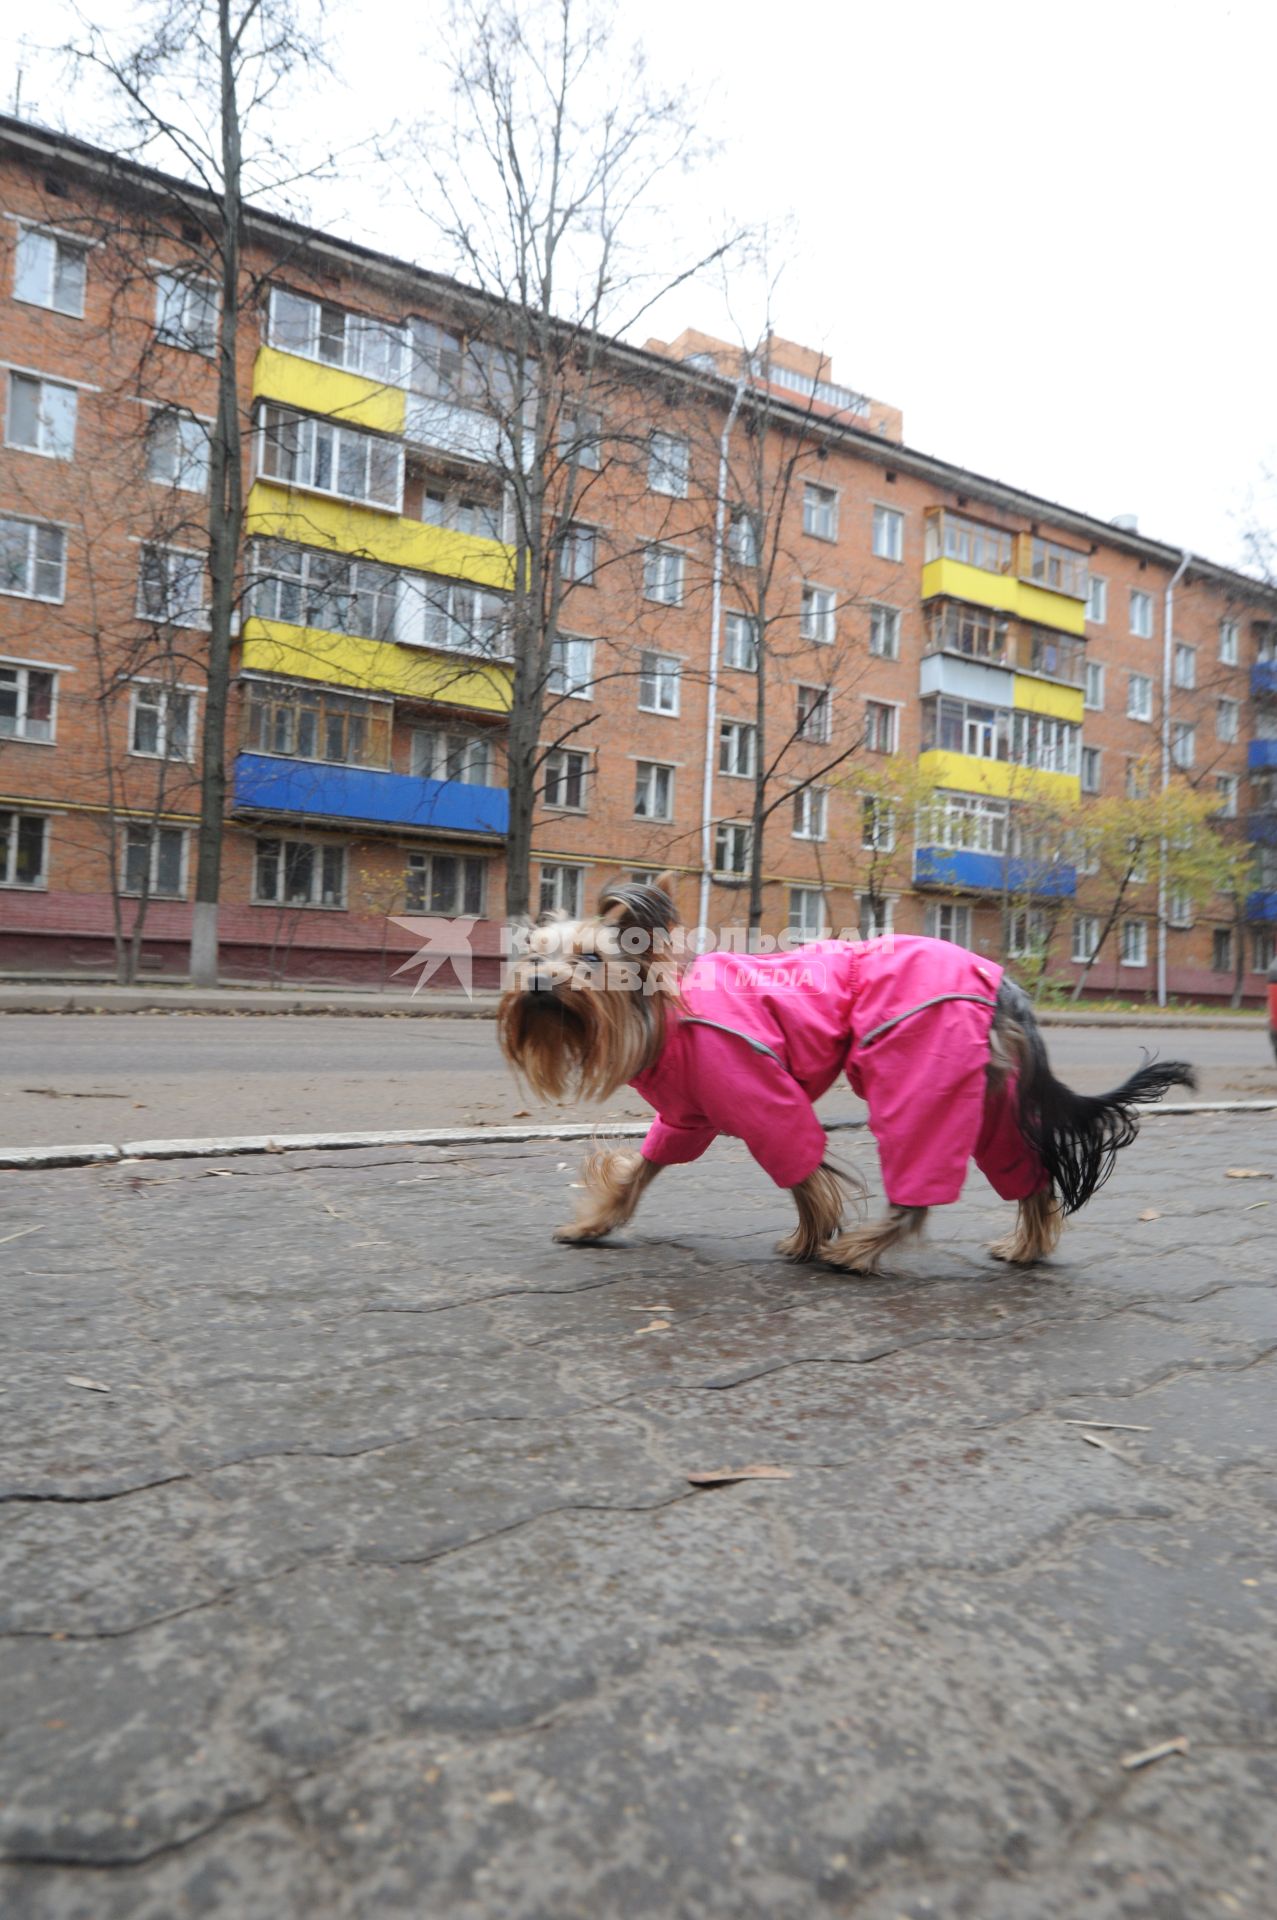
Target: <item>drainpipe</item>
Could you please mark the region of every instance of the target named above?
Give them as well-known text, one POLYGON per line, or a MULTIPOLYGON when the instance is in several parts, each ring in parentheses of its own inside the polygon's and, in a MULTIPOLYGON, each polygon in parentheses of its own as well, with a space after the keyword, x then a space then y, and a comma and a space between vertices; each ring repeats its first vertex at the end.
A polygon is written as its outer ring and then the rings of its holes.
MULTIPOLYGON (((724 562, 728 506, 727 498, 730 437, 743 400, 748 378, 743 373, 736 383, 733 398, 720 439, 713 555, 710 645, 701 828, 701 864, 697 924, 704 927, 708 921, 713 852, 713 798, 724 562)), ((760 655, 758 671, 764 670, 760 655)))
MULTIPOLYGON (((1174 592, 1190 565, 1191 554, 1184 550, 1181 560, 1164 593, 1164 624, 1162 674, 1161 751, 1161 789, 1164 794, 1170 785, 1171 758, 1171 719, 1170 714, 1172 681, 1174 592)), ((1164 1008, 1167 1002, 1168 839, 1163 834, 1159 846, 1158 919, 1157 932, 1157 1005, 1164 1008)))

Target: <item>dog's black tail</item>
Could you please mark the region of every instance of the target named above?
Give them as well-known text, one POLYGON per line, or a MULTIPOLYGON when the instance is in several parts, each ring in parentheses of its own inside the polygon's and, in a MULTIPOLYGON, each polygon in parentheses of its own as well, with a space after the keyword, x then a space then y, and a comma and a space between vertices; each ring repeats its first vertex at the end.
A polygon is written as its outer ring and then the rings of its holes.
POLYGON ((1137 1106, 1158 1102, 1172 1087, 1196 1087, 1194 1068, 1186 1063, 1149 1061, 1113 1091, 1094 1096, 1079 1094, 1060 1082, 1052 1073, 1041 1034, 1026 997, 1014 988, 1012 1004, 1005 1006, 1000 992, 998 1018, 1007 1020, 1014 1051, 1019 1057, 1019 1115, 1021 1130, 1041 1160, 1065 1215, 1073 1213, 1085 1204, 1112 1173, 1117 1153, 1134 1140, 1138 1132, 1137 1106))

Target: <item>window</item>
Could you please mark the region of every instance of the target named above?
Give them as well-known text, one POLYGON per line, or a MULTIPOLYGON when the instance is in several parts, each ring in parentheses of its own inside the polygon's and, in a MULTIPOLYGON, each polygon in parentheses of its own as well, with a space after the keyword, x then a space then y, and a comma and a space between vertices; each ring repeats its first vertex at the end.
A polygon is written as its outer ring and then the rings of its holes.
POLYGON ((1167 920, 1169 925, 1181 928, 1192 927, 1194 919, 1192 896, 1185 889, 1176 889, 1170 893, 1167 905, 1167 920))
POLYGON ((639 696, 638 703, 640 709, 670 715, 678 715, 679 702, 681 663, 676 657, 645 651, 640 654, 639 696))
POLYGON ((827 794, 825 790, 812 786, 799 790, 794 796, 793 824, 792 831, 793 837, 823 843, 827 838, 827 794))
POLYGON ((547 755, 544 764, 544 800, 547 807, 565 810, 584 811, 586 806, 586 781, 588 757, 583 751, 555 750, 547 755))
POLYGON ((207 423, 173 408, 161 408, 152 413, 147 429, 146 444, 147 476, 155 482, 199 493, 207 491, 209 480, 209 437, 207 423))
POLYGON ((184 830, 160 827, 129 826, 126 833, 123 855, 122 889, 125 894, 170 898, 184 898, 187 835, 184 830))
POLYGON ((516 355, 478 339, 466 340, 458 333, 419 317, 410 322, 409 384, 416 393, 447 401, 476 406, 498 413, 515 405, 520 384, 530 388, 534 370, 516 355))
POLYGON ((876 505, 873 510, 872 549, 875 556, 898 562, 903 559, 903 538, 904 516, 901 511, 876 505))
POLYGON ((497 541, 503 540, 505 513, 503 500, 499 494, 481 494, 466 490, 450 489, 442 482, 428 484, 422 491, 421 519, 425 523, 474 537, 497 541))
POLYGON ((65 595, 66 537, 63 528, 0 515, 0 593, 54 602, 61 602, 65 595))
POLYGON ((714 869, 721 876, 744 878, 749 870, 751 854, 751 829, 748 824, 721 822, 716 825, 714 869))
POLYGON ((1191 767, 1195 762, 1196 727, 1187 723, 1176 723, 1172 728, 1171 751, 1172 760, 1177 768, 1185 770, 1191 767))
POLYGON ((1266 973, 1277 955, 1277 937, 1271 931, 1259 930, 1252 934, 1252 969, 1257 973, 1266 973))
POLYGON ((540 879, 539 911, 543 915, 557 911, 573 918, 579 917, 582 909, 584 870, 580 865, 542 865, 540 879))
POLYGON ((1148 924, 1142 920, 1127 920, 1122 923, 1120 935, 1120 961, 1123 966, 1142 967, 1147 966, 1148 942, 1148 924))
POLYGON ((403 487, 403 448, 399 443, 323 419, 312 418, 271 403, 262 408, 259 433, 259 470, 262 476, 285 484, 346 498, 397 512, 401 510, 403 487))
POLYGON ((62 237, 25 226, 19 229, 16 251, 14 294, 16 299, 76 317, 83 316, 87 255, 87 247, 62 237))
POLYGON ((795 737, 800 740, 819 743, 827 743, 831 736, 831 708, 829 688, 800 685, 797 689, 795 737))
POLYGON ((824 644, 831 644, 835 637, 836 597, 834 590, 804 583, 801 591, 799 628, 802 638, 824 644))
POLYGON ((26 374, 10 372, 6 424, 6 443, 11 447, 42 454, 48 457, 69 460, 73 455, 76 426, 78 394, 74 387, 26 374))
POLYGON ((597 413, 583 409, 574 415, 566 413, 561 421, 558 447, 560 459, 569 465, 574 458, 578 468, 597 472, 601 467, 601 418, 597 413))
POLYGON ((951 651, 994 664, 1004 664, 1007 652, 1008 624, 1004 618, 988 610, 959 602, 943 602, 928 610, 928 651, 951 651))
POLYGON ((210 356, 216 352, 218 341, 219 293, 214 283, 206 279, 171 273, 159 273, 156 282, 156 337, 161 343, 210 356))
POLYGON ((406 349, 405 330, 385 320, 354 312, 277 287, 270 292, 270 341, 275 348, 358 373, 378 382, 400 384, 406 349))
POLYGON ((1190 691, 1196 687, 1196 648, 1178 642, 1174 648, 1173 665, 1174 686, 1190 691))
POLYGON ((724 665, 744 671, 756 672, 758 663, 757 627, 754 619, 743 613, 728 612, 724 617, 724 665))
POLYGON ((448 916, 483 917, 486 861, 480 857, 435 853, 415 853, 409 855, 406 865, 404 888, 406 911, 448 916))
POLYGON ((838 496, 837 490, 807 482, 804 487, 803 506, 803 532, 830 542, 837 538, 838 496))
POLYGON ((1086 619, 1093 624, 1105 624, 1107 616, 1107 579, 1091 573, 1088 580, 1088 593, 1086 619))
POLYGON ((132 691, 130 727, 130 752, 135 755, 174 760, 191 760, 193 751, 192 722, 195 696, 187 690, 146 682, 136 684, 132 691))
POLYGON ((740 566, 756 566, 758 562, 759 544, 757 527, 753 518, 746 510, 737 508, 732 512, 727 538, 728 559, 740 566))
POLYGON ((1234 937, 1232 928, 1214 928, 1212 936, 1212 970, 1219 972, 1233 972, 1234 937))
POLYGON ((673 497, 686 497, 688 490, 689 458, 689 444, 686 439, 666 432, 656 431, 651 434, 649 445, 648 481, 650 491, 673 497))
POLYGON ((1081 750, 1081 791, 1092 794, 1098 794, 1101 789, 1101 749, 1083 746, 1081 750))
POLYGON ((939 558, 953 559, 981 570, 1004 574, 1010 573, 1013 565, 1013 546, 1011 533, 983 525, 946 510, 927 514, 925 558, 929 561, 939 558))
POLYGON ((991 707, 946 696, 922 702, 923 750, 938 749, 988 759, 1006 760, 1010 757, 1011 713, 1009 709, 991 707))
POLYGON ((414 777, 482 786, 493 784, 492 748, 487 737, 462 729, 440 728, 413 729, 410 738, 410 770, 414 777))
POLYGON ((865 707, 865 735, 864 744, 867 751, 893 755, 898 749, 898 733, 899 709, 895 706, 884 702, 867 701, 865 707))
POLYGON ((1239 724, 1240 704, 1238 700, 1222 696, 1216 702, 1216 733, 1219 740, 1228 743, 1235 743, 1239 736, 1239 724))
POLYGON ((1135 673, 1129 673, 1128 681, 1127 717, 1143 721, 1151 721, 1153 710, 1153 682, 1151 677, 1135 673))
POLYGON ((858 931, 861 941, 888 937, 893 933, 894 900, 870 894, 861 894, 858 901, 858 931))
POLYGON ((53 741, 56 692, 56 675, 52 670, 0 662, 0 738, 47 742, 53 741))
POLYGON ((1239 622, 1232 618, 1226 618, 1220 621, 1219 634, 1219 659, 1222 664, 1234 666, 1239 665, 1239 622))
POLYGON ((1217 812, 1221 818, 1236 818, 1238 810, 1239 775, 1216 775, 1215 782, 1218 799, 1217 812))
POLYGON ((245 742, 250 751, 301 759, 386 768, 389 764, 390 731, 393 703, 333 692, 315 686, 253 680, 242 683, 246 697, 245 742))
POLYGON ((965 850, 1000 854, 1006 851, 1009 808, 1005 800, 974 794, 947 792, 939 796, 934 804, 928 808, 919 824, 920 838, 923 842, 953 850, 965 850))
POLYGON ((136 610, 138 619, 186 627, 206 625, 207 617, 204 601, 205 559, 202 554, 187 550, 145 545, 141 550, 136 610))
POLYGON ((46 883, 47 822, 44 816, 0 810, 0 886, 40 888, 46 883))
MULTIPOLYGON (((390 568, 371 561, 351 561, 344 555, 283 542, 262 540, 254 543, 249 605, 255 617, 326 631, 383 640, 396 637, 400 577, 390 568)), ((424 592, 432 584, 421 579, 418 590, 424 592)))
POLYGON ((727 720, 720 723, 718 768, 721 773, 749 777, 755 773, 755 753, 756 729, 752 724, 727 720))
POLYGON ((926 932, 929 937, 943 940, 969 948, 971 944, 971 906, 948 902, 932 902, 927 905, 925 924, 926 932))
POLYGON ((297 907, 343 908, 345 903, 346 855, 345 846, 290 839, 270 838, 256 841, 253 896, 255 903, 297 907))
POLYGON ((1088 661, 1085 666, 1084 707, 1090 710, 1102 710, 1104 705, 1104 667, 1102 663, 1088 661))
POLYGON ((682 605, 684 586, 684 555, 673 548, 653 545, 646 548, 644 554, 644 594, 647 599, 663 604, 682 605))
POLYGON ((1040 909, 1015 909, 1007 917, 1006 937, 1008 955, 1017 958, 1038 958, 1045 952, 1049 941, 1049 926, 1046 914, 1040 909))
POLYGON ((1017 710, 1012 715, 1012 759, 1016 764, 1041 770, 1078 776, 1081 729, 1073 724, 1047 715, 1017 710))
POLYGON ((560 548, 560 573, 562 578, 577 583, 592 583, 596 569, 598 536, 597 528, 585 523, 571 522, 563 530, 560 548))
POLYGON ((789 892, 789 904, 788 927, 790 932, 800 934, 804 940, 817 940, 823 937, 827 931, 824 895, 819 889, 803 887, 790 887, 789 892))
POLYGON ((550 694, 578 698, 591 698, 594 644, 593 640, 557 635, 551 644, 547 690, 550 694))
POLYGON ((1082 914, 1074 917, 1073 925, 1071 957, 1074 963, 1086 965, 1094 959, 1099 944, 1100 928, 1098 916, 1082 914))
POLYGON ((861 844, 863 850, 886 854, 894 851, 896 836, 895 809, 892 804, 872 796, 867 796, 862 799, 861 820, 861 844))
POLYGON ((1151 594, 1142 590, 1132 589, 1130 593, 1130 631, 1135 637, 1148 638, 1153 637, 1153 603, 1151 594))
POLYGON ((1125 790, 1127 798, 1146 798, 1151 790, 1151 770, 1148 760, 1144 758, 1128 758, 1126 764, 1125 790))
POLYGON ((639 761, 636 766, 634 813, 636 817, 658 821, 669 821, 673 814, 673 796, 674 768, 668 765, 639 761))
POLYGON ((899 657, 900 626, 900 610, 876 604, 870 608, 869 649, 871 655, 894 660, 899 657))
MULTIPOLYGON (((393 636, 407 644, 480 655, 488 659, 508 656, 508 596, 463 581, 405 574, 399 577, 399 601, 393 617, 393 636)), ((358 562, 356 579, 361 579, 369 563, 358 562)), ((378 603, 369 599, 366 610, 370 616, 378 603)))

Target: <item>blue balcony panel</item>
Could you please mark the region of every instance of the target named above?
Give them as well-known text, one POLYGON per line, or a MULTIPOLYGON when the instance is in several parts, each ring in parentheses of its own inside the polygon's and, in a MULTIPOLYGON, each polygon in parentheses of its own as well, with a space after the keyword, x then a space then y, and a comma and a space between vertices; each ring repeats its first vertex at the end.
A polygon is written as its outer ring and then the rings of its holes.
POLYGON ((503 837, 508 829, 508 794, 505 789, 429 779, 346 765, 333 765, 241 752, 235 763, 234 796, 237 807, 284 815, 503 837))
POLYGON ((1277 922, 1277 890, 1261 890, 1250 893, 1247 902, 1247 919, 1251 922, 1277 922))
POLYGON ((1277 769, 1277 739, 1269 739, 1255 738, 1248 743, 1248 766, 1251 773, 1277 769))
POLYGON ((1277 846, 1277 810, 1261 811, 1251 812, 1247 817, 1247 837, 1250 842, 1260 845, 1277 846))
POLYGON ((936 847, 918 847, 914 857, 914 883, 919 886, 944 886, 973 892, 1026 894, 1046 898, 1071 898, 1076 892, 1076 871, 1071 865, 1006 858, 1002 855, 936 847))
POLYGON ((1251 667, 1250 686, 1252 697, 1277 697, 1277 661, 1255 662, 1251 667))

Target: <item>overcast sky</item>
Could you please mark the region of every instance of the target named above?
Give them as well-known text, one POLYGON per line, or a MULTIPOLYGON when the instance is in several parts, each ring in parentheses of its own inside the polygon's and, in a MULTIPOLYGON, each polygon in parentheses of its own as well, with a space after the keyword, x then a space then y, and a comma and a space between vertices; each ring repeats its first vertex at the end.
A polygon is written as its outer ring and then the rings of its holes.
MULTIPOLYGON (((1251 518, 1277 522, 1277 391, 1274 384, 1272 78, 1277 57, 1277 9, 1271 1, 1077 0, 1068 9, 992 0, 809 4, 796 12, 733 0, 628 0, 624 18, 642 35, 655 71, 696 87, 722 155, 685 189, 689 224, 723 206, 788 228, 787 267, 773 310, 779 332, 830 353, 836 378, 901 407, 909 444, 1103 517, 1136 512, 1143 532, 1237 564, 1251 518)), ((329 0, 339 76, 322 103, 323 122, 358 137, 382 120, 419 114, 440 84, 426 46, 437 41, 444 9, 385 0, 329 0)), ((422 259, 422 234, 397 201, 355 176, 313 192, 312 218, 386 250, 422 259)), ((0 30, 8 108, 19 60, 39 118, 95 138, 104 122, 91 94, 67 95, 53 64, 9 26, 0 30)), ((640 331, 670 336, 689 324, 735 336, 716 288, 684 287, 640 331)), ((38 41, 50 46, 72 29, 66 0, 49 0, 38 16, 38 41)), ((129 0, 91 0, 93 18, 128 23, 129 0)), ((312 129, 313 101, 292 109, 312 129)))

